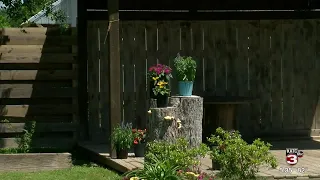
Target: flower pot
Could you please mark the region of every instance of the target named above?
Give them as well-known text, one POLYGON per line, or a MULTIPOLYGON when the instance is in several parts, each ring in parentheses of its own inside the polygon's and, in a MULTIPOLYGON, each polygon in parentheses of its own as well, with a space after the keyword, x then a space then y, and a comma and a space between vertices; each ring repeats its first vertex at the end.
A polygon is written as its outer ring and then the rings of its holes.
POLYGON ((158 108, 167 107, 168 105, 168 95, 159 95, 156 97, 157 101, 157 106, 158 108))
POLYGON ((178 84, 179 91, 179 95, 184 96, 190 96, 192 95, 193 87, 193 82, 191 81, 179 81, 178 84))
POLYGON ((134 149, 135 157, 144 157, 145 153, 145 151, 146 143, 140 143, 136 145, 135 144, 134 149))
POLYGON ((117 155, 117 159, 127 159, 128 157, 128 149, 119 149, 121 150, 116 150, 117 155))

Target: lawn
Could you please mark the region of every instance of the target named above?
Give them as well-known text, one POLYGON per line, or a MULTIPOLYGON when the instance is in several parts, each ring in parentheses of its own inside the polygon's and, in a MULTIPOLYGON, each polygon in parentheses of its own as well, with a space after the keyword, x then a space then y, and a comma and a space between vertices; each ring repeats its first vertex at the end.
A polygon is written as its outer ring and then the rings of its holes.
POLYGON ((59 170, 50 171, 36 172, 22 173, 24 172, 14 172, 0 173, 0 179, 3 180, 114 180, 121 179, 119 175, 116 173, 107 169, 100 167, 77 166, 76 166, 73 167, 69 169, 59 170))

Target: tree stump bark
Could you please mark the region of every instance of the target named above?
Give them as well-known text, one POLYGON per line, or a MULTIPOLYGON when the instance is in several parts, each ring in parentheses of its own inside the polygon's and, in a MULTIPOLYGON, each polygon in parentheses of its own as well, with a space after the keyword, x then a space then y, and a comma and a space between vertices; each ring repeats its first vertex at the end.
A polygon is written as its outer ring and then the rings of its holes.
POLYGON ((189 142, 190 146, 195 147, 199 146, 202 142, 202 130, 203 108, 203 98, 198 96, 173 96, 169 98, 169 107, 163 108, 157 108, 151 107, 150 110, 147 124, 148 134, 147 141, 164 140, 173 143, 179 138, 184 138, 189 142))

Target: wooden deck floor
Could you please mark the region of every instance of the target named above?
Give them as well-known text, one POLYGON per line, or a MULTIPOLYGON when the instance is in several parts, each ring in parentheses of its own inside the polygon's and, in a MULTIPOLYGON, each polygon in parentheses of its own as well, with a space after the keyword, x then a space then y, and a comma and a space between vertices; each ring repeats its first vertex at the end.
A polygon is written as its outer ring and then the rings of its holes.
MULTIPOLYGON (((294 178, 303 179, 320 179, 320 141, 316 141, 312 140, 308 141, 304 140, 302 141, 280 141, 270 143, 274 146, 271 151, 276 157, 278 161, 279 165, 277 169, 272 169, 264 167, 261 167, 259 174, 259 176, 266 177, 272 179, 290 179, 294 178), (290 166, 286 164, 285 159, 285 148, 298 148, 304 152, 304 156, 300 159, 299 158, 298 164, 292 167, 293 171, 292 173, 285 173, 280 171, 280 168, 289 168, 290 166), (303 173, 297 172, 297 168, 304 168, 305 172, 303 173)), ((138 168, 142 168, 144 160, 143 158, 136 158, 133 153, 129 154, 129 159, 111 159, 108 152, 109 152, 108 146, 104 144, 99 145, 90 143, 81 143, 78 145, 88 152, 93 159, 99 162, 120 172, 126 172, 138 168)), ((201 169, 207 173, 213 174, 218 172, 211 169, 211 159, 207 157, 201 160, 201 169)))

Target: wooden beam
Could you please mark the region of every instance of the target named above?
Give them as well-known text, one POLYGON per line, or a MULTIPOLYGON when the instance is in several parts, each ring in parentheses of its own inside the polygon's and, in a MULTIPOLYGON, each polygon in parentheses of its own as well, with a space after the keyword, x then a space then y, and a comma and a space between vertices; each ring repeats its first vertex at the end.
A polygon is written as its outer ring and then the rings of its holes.
MULTIPOLYGON (((88 104, 87 81, 87 43, 79 43, 78 46, 78 98, 79 118, 79 138, 82 140, 87 140, 88 138, 88 104)), ((85 0, 78 0, 77 5, 77 15, 78 13, 77 22, 77 37, 78 42, 87 42, 87 9, 86 5, 85 0)))
MULTIPOLYGON (((109 79, 110 87, 110 124, 111 132, 116 125, 120 123, 121 119, 121 98, 120 93, 121 89, 120 76, 121 78, 120 59, 120 49, 119 26, 119 0, 109 0, 108 3, 109 25, 109 45, 110 71, 109 69, 110 75, 110 81, 109 79)), ((110 150, 111 154, 111 158, 115 158, 116 154, 115 149, 111 143, 110 150)))

